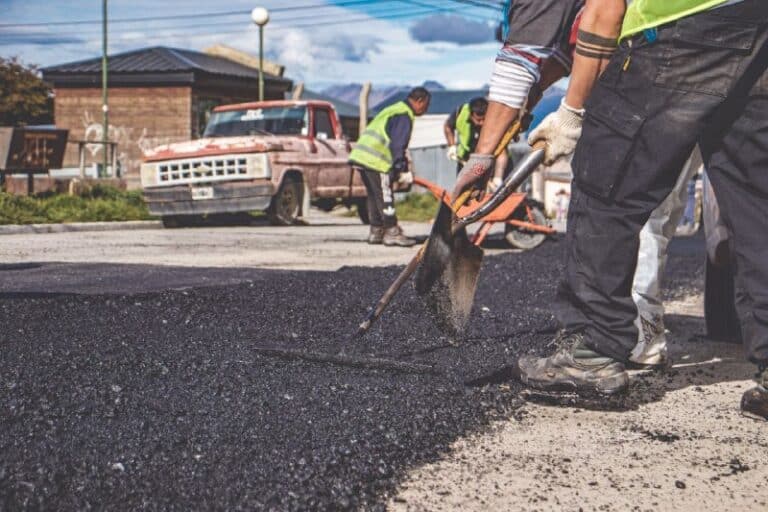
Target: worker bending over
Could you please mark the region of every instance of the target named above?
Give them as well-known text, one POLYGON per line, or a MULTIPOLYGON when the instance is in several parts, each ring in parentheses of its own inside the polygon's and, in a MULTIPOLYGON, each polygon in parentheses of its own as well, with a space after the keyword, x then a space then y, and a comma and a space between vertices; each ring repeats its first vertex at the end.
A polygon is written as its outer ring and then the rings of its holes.
POLYGON ((406 153, 410 140, 413 124, 415 117, 423 115, 429 107, 430 94, 424 87, 417 87, 411 90, 406 100, 398 102, 383 109, 370 123, 360 136, 349 156, 350 163, 360 174, 367 191, 367 206, 370 222, 370 232, 367 243, 407 247, 416 244, 415 240, 404 235, 396 216, 393 187, 396 182, 407 184, 413 181, 413 175, 410 171, 406 153))
MULTIPOLYGON (((463 164, 475 150, 485 118, 489 100, 483 97, 476 97, 456 108, 449 116, 444 125, 444 133, 448 147, 447 157, 457 162, 457 173, 461 171, 463 164)), ((509 160, 506 150, 496 159, 493 176, 489 181, 488 192, 493 192, 501 185, 509 160)))

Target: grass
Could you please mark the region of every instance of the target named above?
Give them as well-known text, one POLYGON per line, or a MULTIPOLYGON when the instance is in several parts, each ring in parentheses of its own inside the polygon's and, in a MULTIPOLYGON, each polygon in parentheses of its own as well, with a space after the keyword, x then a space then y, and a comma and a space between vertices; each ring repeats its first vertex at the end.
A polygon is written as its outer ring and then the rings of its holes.
POLYGON ((410 194, 404 199, 396 202, 396 210, 398 219, 409 221, 429 221, 433 219, 437 213, 439 202, 433 195, 424 193, 425 194, 410 194))
POLYGON ((0 225, 8 224, 63 223, 76 222, 146 220, 151 218, 142 198, 141 191, 124 191, 111 186, 97 184, 77 195, 70 196, 65 194, 45 193, 32 196, 18 196, 0 192, 0 225))
MULTIPOLYGON (((409 194, 403 199, 396 202, 396 213, 399 220, 408 221, 424 222, 433 220, 438 208, 438 201, 432 194, 409 194)), ((356 207, 353 207, 343 215, 356 218, 357 214, 356 207)))

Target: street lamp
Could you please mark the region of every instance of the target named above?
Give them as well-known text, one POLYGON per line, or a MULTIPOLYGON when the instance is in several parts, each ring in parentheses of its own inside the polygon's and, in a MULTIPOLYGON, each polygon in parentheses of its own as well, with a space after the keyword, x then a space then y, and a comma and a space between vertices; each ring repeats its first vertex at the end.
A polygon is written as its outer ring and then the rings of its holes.
POLYGON ((259 101, 264 101, 264 89, 263 66, 263 27, 269 22, 269 13, 267 9, 262 7, 255 7, 251 13, 251 19, 259 28, 259 101))

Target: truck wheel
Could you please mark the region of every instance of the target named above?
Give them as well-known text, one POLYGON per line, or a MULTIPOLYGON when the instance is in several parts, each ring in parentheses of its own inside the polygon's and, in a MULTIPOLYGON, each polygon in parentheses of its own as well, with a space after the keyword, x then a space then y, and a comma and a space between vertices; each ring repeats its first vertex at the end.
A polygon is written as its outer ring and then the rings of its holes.
POLYGON ((267 212, 270 223, 274 225, 287 226, 295 223, 300 213, 302 202, 302 182, 290 177, 283 178, 283 180, 275 196, 272 198, 270 206, 267 212))
POLYGON ((363 225, 369 225, 370 223, 369 213, 367 207, 367 202, 364 198, 363 200, 357 202, 356 206, 358 216, 363 225))
POLYGON ((711 262, 707 255, 705 273, 705 290, 704 305, 707 336, 713 340, 736 343, 741 342, 741 329, 735 306, 735 289, 733 272, 731 262, 727 261, 721 265, 717 265, 711 262))
MULTIPOLYGON (((505 239, 514 248, 525 250, 533 249, 543 243, 547 236, 545 233, 530 231, 507 224, 505 227, 505 239)), ((536 224, 547 225, 547 218, 538 206, 528 203, 533 219, 536 224)), ((528 217, 526 209, 521 207, 514 213, 513 218, 528 222, 532 222, 528 217)))

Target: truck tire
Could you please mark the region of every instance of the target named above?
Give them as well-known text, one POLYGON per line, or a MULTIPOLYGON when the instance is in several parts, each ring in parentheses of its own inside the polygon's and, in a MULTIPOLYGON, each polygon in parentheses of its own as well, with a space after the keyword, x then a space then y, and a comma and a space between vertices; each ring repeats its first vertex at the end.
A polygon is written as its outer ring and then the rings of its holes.
POLYGON ((357 213, 360 220, 364 225, 369 225, 370 223, 369 213, 367 207, 367 203, 366 198, 357 202, 356 207, 357 213))
POLYGON ((297 220, 301 211, 303 190, 301 181, 290 176, 284 178, 267 211, 268 219, 272 225, 286 226, 294 224, 297 220))
MULTIPOLYGON (((515 248, 525 250, 533 249, 545 241, 547 235, 543 233, 524 230, 506 223, 505 230, 505 238, 509 245, 515 248)), ((528 205, 531 210, 533 221, 538 224, 547 225, 547 219, 542 210, 538 205, 529 202, 528 205)), ((530 222, 525 208, 520 207, 513 216, 514 219, 530 222)))

